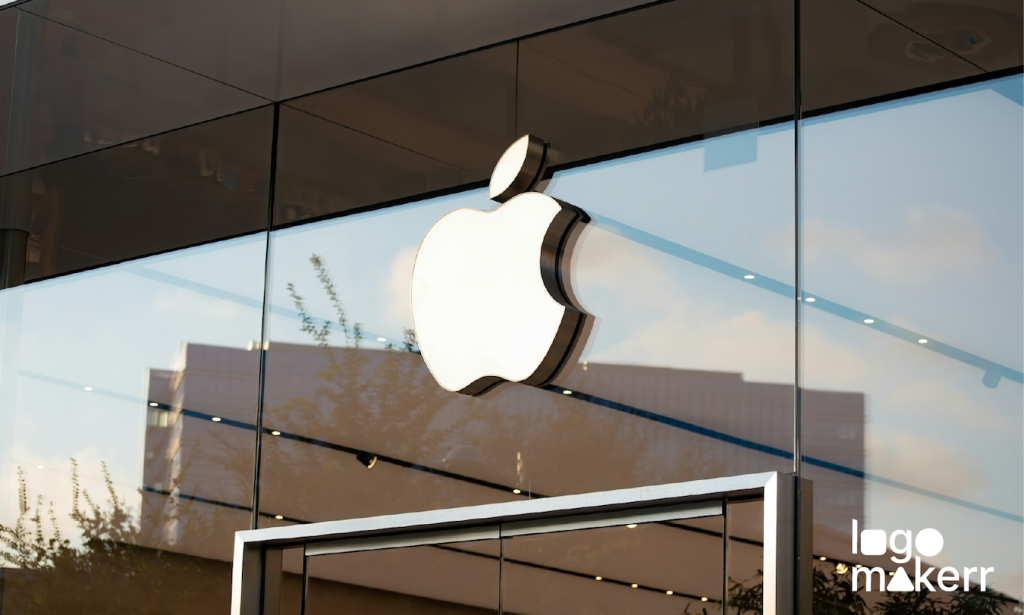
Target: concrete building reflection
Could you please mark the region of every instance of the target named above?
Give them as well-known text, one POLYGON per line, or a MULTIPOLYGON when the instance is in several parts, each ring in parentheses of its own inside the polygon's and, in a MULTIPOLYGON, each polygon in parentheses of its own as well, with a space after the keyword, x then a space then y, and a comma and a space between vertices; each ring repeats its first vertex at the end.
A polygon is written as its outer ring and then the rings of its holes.
MULTIPOLYGON (((267 353, 266 403, 259 514, 261 526, 348 518, 621 488, 779 469, 792 465, 792 385, 746 382, 741 374, 628 365, 580 364, 556 387, 540 389, 513 384, 480 400, 447 393, 435 384, 416 353, 403 351, 270 343, 267 353)), ((187 504, 243 528, 250 513, 251 448, 256 428, 252 398, 258 386, 258 351, 189 344, 177 371, 151 370, 149 418, 145 442, 144 498, 153 511, 187 504)), ((806 391, 804 429, 813 448, 805 453, 863 473, 864 453, 864 395, 859 393, 806 391)), ((707 561, 701 573, 686 573, 669 595, 683 600, 721 600, 721 518, 646 528, 647 534, 658 533, 659 554, 689 553, 688 561, 707 561)), ((849 473, 808 467, 815 484, 816 556, 847 553, 849 520, 864 516, 864 481, 849 473)), ((365 596, 415 592, 400 572, 415 562, 397 564, 395 575, 366 584, 360 571, 341 557, 319 561, 311 571, 324 593, 367 592, 365 596)), ((187 532, 180 516, 152 515, 163 548, 220 561, 231 560, 230 532, 187 532)), ((730 577, 738 582, 755 577, 760 566, 759 512, 749 504, 736 504, 730 519, 731 552, 730 577)), ((568 580, 593 571, 562 568, 537 560, 568 580)), ((448 552, 445 566, 472 566, 479 555, 457 558, 448 552)), ((621 592, 645 579, 625 579, 621 592)), ((301 562, 295 557, 289 571, 301 573, 301 562)))

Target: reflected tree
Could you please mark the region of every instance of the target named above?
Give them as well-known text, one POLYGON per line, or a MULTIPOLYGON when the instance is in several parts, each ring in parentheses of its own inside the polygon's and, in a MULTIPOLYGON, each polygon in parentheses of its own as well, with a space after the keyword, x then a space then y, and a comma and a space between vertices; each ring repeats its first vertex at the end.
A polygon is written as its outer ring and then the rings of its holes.
POLYGON ((192 502, 160 497, 158 501, 142 497, 142 510, 135 510, 117 492, 105 463, 101 468, 106 492, 104 500, 96 500, 81 484, 78 462, 71 460, 71 513, 75 538, 66 536, 52 500, 48 501, 42 493, 32 497, 23 471, 19 468, 18 489, 18 517, 13 526, 0 524, 0 565, 4 566, 2 592, 4 612, 24 615, 156 613, 218 613, 227 610, 229 564, 161 550, 159 546, 167 543, 163 530, 171 523, 184 523, 197 539, 209 539, 217 527, 223 530, 216 513, 193 514, 192 502))

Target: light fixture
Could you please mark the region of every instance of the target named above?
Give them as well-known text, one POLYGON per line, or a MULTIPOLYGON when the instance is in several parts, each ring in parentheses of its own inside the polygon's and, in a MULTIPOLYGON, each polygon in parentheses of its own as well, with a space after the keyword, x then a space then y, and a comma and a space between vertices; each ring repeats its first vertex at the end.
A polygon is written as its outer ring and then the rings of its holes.
POLYGON ((664 593, 666 593, 666 595, 673 595, 674 592, 672 590, 668 590, 664 593))
POLYGON ((604 578, 601 576, 596 576, 595 579, 596 581, 600 581, 604 578))
POLYGON ((858 569, 862 567, 862 565, 861 564, 857 564, 856 563, 855 568, 859 568, 858 569))
POLYGON ((890 576, 894 576, 895 573, 893 572, 889 572, 888 575, 890 576))
POLYGON ((814 302, 817 300, 813 297, 809 297, 805 300, 809 303, 814 302))
POLYGON ((360 452, 356 454, 357 460, 365 466, 368 470, 374 467, 378 460, 377 456, 371 453, 365 452, 360 452))
POLYGON ((211 421, 212 420, 214 422, 220 422, 223 420, 219 417, 212 417, 211 421))
POLYGON ((866 324, 872 324, 876 321, 875 320, 871 318, 867 318, 862 321, 866 324))
POLYGON ((37 468, 40 469, 44 469, 44 466, 42 465, 37 465, 37 468))
POLYGON ((826 561, 827 558, 824 556, 819 557, 820 561, 826 561))
POLYGON ((271 435, 276 436, 280 436, 281 434, 281 432, 277 430, 273 430, 272 432, 271 430, 271 435))
POLYGON ((631 583, 631 588, 635 589, 638 588, 638 584, 634 583, 632 585, 631 583))
POLYGON ((384 337, 377 337, 377 342, 385 342, 388 340, 384 337))
POLYGON ((86 391, 92 391, 93 389, 93 387, 89 386, 85 386, 84 389, 86 391))
POLYGON ((837 574, 841 575, 845 574, 848 570, 848 568, 846 564, 840 562, 836 564, 836 566, 835 570, 837 574))
POLYGON ((572 395, 572 391, 567 389, 566 389, 562 391, 564 395, 572 395))
POLYGON ((706 597, 702 597, 701 600, 703 602, 707 602, 708 600, 708 598, 706 597))
POLYGON ((918 340, 918 343, 923 344, 927 344, 928 342, 928 340, 924 338, 922 338, 918 340))
POLYGON ((277 520, 282 520, 284 519, 283 515, 276 515, 273 517, 277 520))
POLYGON ((152 407, 157 407, 158 405, 158 403, 156 402, 149 402, 149 406, 152 407))
POLYGON ((521 492, 521 490, 517 488, 515 488, 511 491, 515 494, 520 494, 521 492))
POLYGON ((751 274, 746 274, 748 275, 744 275, 744 279, 750 280, 755 279, 755 276, 751 274))
POLYGON ((628 524, 626 527, 629 529, 635 529, 637 526, 636 522, 631 524, 628 524))

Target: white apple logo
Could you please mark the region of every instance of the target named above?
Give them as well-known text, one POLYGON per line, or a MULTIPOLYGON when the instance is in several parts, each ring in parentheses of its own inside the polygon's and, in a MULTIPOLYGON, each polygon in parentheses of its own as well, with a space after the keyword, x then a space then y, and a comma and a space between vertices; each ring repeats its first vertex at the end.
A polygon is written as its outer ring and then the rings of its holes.
POLYGON ((428 369, 443 389, 479 396, 505 381, 539 386, 547 384, 559 373, 584 336, 588 317, 573 298, 567 266, 577 233, 589 219, 582 210, 537 192, 528 192, 542 179, 548 150, 545 142, 528 134, 515 142, 500 158, 491 177, 489 197, 504 204, 490 213, 460 208, 447 214, 432 226, 419 246, 413 270, 411 292, 413 319, 417 342, 428 369))

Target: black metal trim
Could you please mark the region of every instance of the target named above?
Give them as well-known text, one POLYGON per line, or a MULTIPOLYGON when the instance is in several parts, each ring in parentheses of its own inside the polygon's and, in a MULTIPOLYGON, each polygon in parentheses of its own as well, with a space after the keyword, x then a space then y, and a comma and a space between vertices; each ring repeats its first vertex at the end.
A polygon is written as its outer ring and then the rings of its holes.
POLYGON ((271 232, 273 220, 276 186, 277 158, 280 110, 280 104, 274 104, 274 112, 273 116, 270 170, 270 179, 268 187, 267 220, 263 285, 263 297, 261 317, 260 354, 255 430, 254 473, 252 488, 253 501, 252 506, 251 529, 257 529, 259 522, 261 476, 263 421, 265 400, 266 360, 266 342, 268 338, 269 314, 270 299, 269 295, 272 264, 271 251, 272 239, 271 232))

